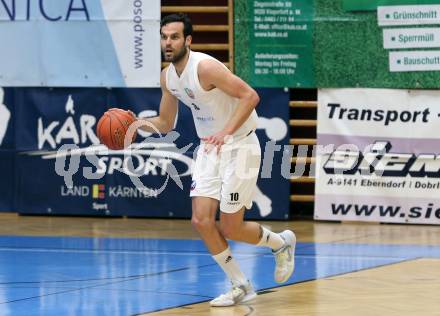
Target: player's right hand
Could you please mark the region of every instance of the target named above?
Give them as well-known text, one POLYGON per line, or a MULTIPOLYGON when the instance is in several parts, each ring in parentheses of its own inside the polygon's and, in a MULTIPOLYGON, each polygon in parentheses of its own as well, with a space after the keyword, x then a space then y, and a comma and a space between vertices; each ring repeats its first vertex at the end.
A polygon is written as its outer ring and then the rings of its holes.
POLYGON ((134 114, 135 113, 130 110, 127 110, 127 112, 133 116, 135 120, 138 120, 137 116, 134 114))

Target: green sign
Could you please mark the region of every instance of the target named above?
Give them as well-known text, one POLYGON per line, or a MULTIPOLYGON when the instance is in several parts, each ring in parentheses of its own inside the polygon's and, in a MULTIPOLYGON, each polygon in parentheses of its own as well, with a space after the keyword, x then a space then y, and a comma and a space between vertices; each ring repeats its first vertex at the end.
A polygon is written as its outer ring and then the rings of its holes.
MULTIPOLYGON (((414 29, 419 29, 423 36, 431 39, 436 31, 424 30, 424 28, 438 28, 437 23, 432 26, 423 25, 395 26, 379 25, 377 6, 390 5, 440 4, 440 0, 277 0, 235 0, 235 72, 254 87, 269 87, 342 88, 346 87, 379 88, 395 88, 438 89, 440 85, 440 69, 423 64, 426 58, 436 58, 440 53, 438 44, 427 45, 420 47, 414 46, 416 37, 414 29), (424 57, 419 59, 422 65, 395 65, 401 60, 415 55, 424 57), (407 43, 401 47, 398 45, 403 39, 407 43), (386 44, 387 38, 393 45, 386 44)), ((429 11, 437 12, 435 8, 429 11)))
POLYGON ((235 1, 235 72, 241 77, 252 85, 260 87, 314 87, 312 48, 313 1, 307 0, 286 0, 282 1, 264 0, 252 1, 235 1))
MULTIPOLYGON (((313 49, 315 82, 317 87, 327 87, 398 88, 411 88, 422 89, 433 88, 437 89, 440 85, 440 71, 431 70, 415 71, 392 71, 393 66, 392 61, 393 54, 410 53, 419 50, 435 53, 438 49, 437 47, 415 48, 384 48, 384 32, 391 31, 397 27, 389 26, 379 26, 376 11, 364 11, 348 12, 343 10, 341 1, 314 0, 315 8, 314 41, 313 49)), ((414 29, 421 26, 416 25, 412 26, 399 26, 399 29, 404 28, 414 29)), ((385 1, 370 1, 376 5, 385 1)), ((395 4, 404 1, 386 1, 395 4)), ((360 4, 367 1, 355 0, 360 4)))
POLYGON ((378 6, 385 6, 408 5, 415 5, 436 4, 440 4, 440 0, 343 0, 343 9, 346 11, 365 11, 376 10, 378 6))

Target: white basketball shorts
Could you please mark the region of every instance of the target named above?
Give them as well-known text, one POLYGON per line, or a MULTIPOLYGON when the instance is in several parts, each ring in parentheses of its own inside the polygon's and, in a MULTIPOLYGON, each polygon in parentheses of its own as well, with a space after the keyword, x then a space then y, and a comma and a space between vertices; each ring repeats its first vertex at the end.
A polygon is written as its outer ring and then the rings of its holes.
POLYGON ((244 206, 248 209, 252 207, 252 202, 260 167, 261 153, 260 144, 254 131, 247 136, 241 138, 229 144, 224 144, 221 148, 220 153, 217 153, 215 148, 208 153, 205 152, 205 145, 202 141, 198 150, 194 167, 190 195, 191 197, 198 196, 208 197, 219 200, 220 204, 220 211, 227 213, 234 213, 240 210, 244 206))

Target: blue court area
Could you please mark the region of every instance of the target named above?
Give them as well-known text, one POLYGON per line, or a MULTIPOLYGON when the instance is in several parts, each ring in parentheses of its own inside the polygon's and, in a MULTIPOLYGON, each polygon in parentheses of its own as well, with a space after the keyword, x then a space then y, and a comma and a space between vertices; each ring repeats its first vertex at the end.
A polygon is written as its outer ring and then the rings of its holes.
MULTIPOLYGON (((0 238, 0 315, 49 315, 135 315, 209 300, 221 293, 229 286, 223 273, 210 256, 201 241, 191 240, 46 237, 4 237, 0 238)), ((304 243, 298 243, 296 254, 296 271, 289 284, 327 277, 423 257, 440 258, 440 247, 428 246, 304 243)), ((232 248, 243 269, 259 291, 277 286, 273 279, 274 260, 268 249, 233 243, 232 248)))

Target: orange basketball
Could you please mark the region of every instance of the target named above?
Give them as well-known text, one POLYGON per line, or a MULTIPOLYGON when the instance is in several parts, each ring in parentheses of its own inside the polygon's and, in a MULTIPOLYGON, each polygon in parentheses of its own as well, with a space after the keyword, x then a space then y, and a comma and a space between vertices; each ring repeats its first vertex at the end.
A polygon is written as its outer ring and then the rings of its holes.
MULTIPOLYGON (((136 119, 127 111, 121 109, 113 108, 103 114, 103 115, 98 122, 96 131, 99 139, 101 143, 105 145, 110 149, 115 150, 119 150, 124 148, 124 139, 127 131, 129 127, 136 119)), ((132 143, 136 137, 136 132, 135 132, 130 142, 132 143)))

